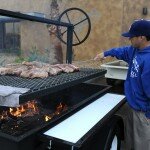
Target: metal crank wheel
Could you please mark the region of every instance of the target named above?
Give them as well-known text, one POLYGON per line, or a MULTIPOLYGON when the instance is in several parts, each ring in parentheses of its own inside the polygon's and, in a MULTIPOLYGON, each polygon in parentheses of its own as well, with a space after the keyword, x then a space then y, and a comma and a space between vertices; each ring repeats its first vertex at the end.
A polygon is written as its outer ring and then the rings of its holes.
MULTIPOLYGON (((91 22, 89 16, 82 10, 78 8, 70 8, 68 9, 67 9, 59 16, 58 21, 64 22, 72 24, 74 28, 73 31, 73 46, 79 45, 80 44, 84 42, 88 37, 90 33, 91 27, 91 22)), ((58 26, 57 29, 58 37, 62 42, 66 44, 67 42, 67 29, 66 27, 62 27, 58 26)))

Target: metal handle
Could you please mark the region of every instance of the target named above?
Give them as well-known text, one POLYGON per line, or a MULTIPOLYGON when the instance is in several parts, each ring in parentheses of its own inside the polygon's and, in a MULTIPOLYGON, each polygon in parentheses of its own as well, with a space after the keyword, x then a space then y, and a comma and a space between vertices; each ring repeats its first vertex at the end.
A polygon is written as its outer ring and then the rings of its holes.
POLYGON ((52 148, 52 139, 51 141, 50 139, 49 144, 47 147, 48 150, 51 150, 52 148))

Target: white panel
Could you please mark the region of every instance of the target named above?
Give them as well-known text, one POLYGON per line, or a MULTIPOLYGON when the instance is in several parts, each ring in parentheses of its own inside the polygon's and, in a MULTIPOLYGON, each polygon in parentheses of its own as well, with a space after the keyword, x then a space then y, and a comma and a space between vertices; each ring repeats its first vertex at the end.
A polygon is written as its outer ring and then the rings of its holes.
POLYGON ((127 63, 121 60, 116 60, 118 61, 109 62, 101 65, 101 67, 105 68, 107 71, 107 73, 105 75, 106 78, 117 79, 125 80, 127 75, 128 67, 127 63))
POLYGON ((85 107, 68 118, 52 128, 45 132, 44 134, 49 136, 64 140, 70 142, 75 143, 81 138, 95 125, 110 111, 126 96, 122 95, 108 93, 103 96, 99 98, 92 103, 85 107))

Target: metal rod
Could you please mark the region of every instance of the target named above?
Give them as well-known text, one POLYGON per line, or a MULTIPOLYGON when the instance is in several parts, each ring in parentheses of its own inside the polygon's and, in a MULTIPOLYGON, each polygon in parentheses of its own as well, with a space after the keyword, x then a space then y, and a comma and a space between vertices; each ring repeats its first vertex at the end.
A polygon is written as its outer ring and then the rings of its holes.
POLYGON ((74 27, 79 24, 85 21, 86 20, 88 19, 86 17, 85 19, 75 24, 74 23, 74 27))
POLYGON ((72 62, 72 57, 73 53, 72 48, 73 34, 73 28, 74 30, 73 26, 69 27, 68 26, 67 35, 67 50, 66 59, 66 63, 67 63, 71 64, 72 62))
POLYGON ((67 18, 69 22, 70 24, 71 22, 69 18, 67 11, 66 13, 67 18))
POLYGON ((78 41, 81 42, 75 31, 73 31, 78 41))
POLYGON ((22 19, 26 20, 39 22, 44 23, 51 24, 59 26, 63 26, 67 27, 74 26, 72 24, 61 22, 54 20, 52 20, 44 18, 33 16, 25 14, 19 12, 15 12, 7 10, 0 9, 0 15, 10 17, 22 19))
POLYGON ((60 34, 63 36, 63 34, 67 32, 67 30, 66 30, 60 34))

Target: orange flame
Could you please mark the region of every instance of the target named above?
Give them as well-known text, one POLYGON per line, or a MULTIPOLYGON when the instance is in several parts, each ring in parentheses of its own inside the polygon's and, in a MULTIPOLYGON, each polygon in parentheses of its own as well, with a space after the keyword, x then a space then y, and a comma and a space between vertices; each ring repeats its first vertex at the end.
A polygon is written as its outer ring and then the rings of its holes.
POLYGON ((53 118, 55 115, 58 115, 62 112, 66 110, 67 110, 67 105, 65 104, 60 103, 56 108, 56 111, 50 115, 45 115, 45 120, 46 122, 53 118))
MULTIPOLYGON (((0 120, 7 119, 9 118, 9 115, 16 116, 14 117, 19 117, 34 116, 35 114, 39 114, 39 111, 38 106, 35 100, 31 101, 29 101, 23 105, 18 106, 20 107, 13 108, 9 108, 9 111, 5 111, 0 114, 0 120)), ((44 119, 46 122, 50 120, 55 116, 60 114, 64 111, 67 110, 67 105, 62 103, 60 103, 56 108, 56 109, 53 113, 45 115, 44 114, 44 119)))
POLYGON ((36 114, 39 112, 38 109, 38 107, 36 101, 32 100, 34 101, 28 101, 26 104, 22 105, 18 106, 20 107, 15 108, 11 108, 9 109, 9 113, 13 116, 17 117, 21 117, 22 115, 29 116, 36 114))

